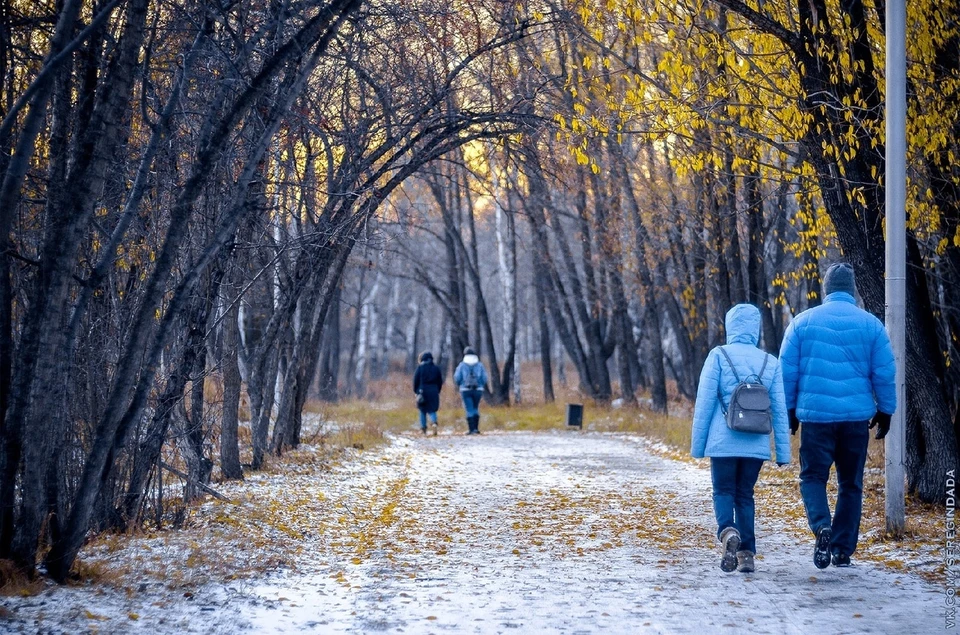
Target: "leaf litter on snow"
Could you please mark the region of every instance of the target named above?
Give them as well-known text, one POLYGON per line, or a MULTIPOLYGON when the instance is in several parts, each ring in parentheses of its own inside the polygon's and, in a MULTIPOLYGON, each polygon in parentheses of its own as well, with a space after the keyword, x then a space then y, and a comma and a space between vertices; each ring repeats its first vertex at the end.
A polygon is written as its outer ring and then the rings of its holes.
MULTIPOLYGON (((638 624, 675 625, 682 616, 671 599, 716 577, 708 482, 703 463, 675 459, 675 449, 623 434, 575 436, 551 434, 489 435, 482 441, 452 436, 435 440, 394 437, 391 444, 375 451, 347 451, 333 458, 318 446, 306 445, 243 482, 217 485, 232 502, 210 501, 196 508, 187 531, 94 541, 83 553, 83 562, 113 586, 65 587, 6 606, 23 625, 40 615, 49 627, 83 623, 88 630, 123 632, 135 621, 137 632, 214 632, 247 628, 260 632, 293 632, 304 628, 353 628, 362 632, 398 628, 426 622, 470 632, 490 632, 486 627, 562 629, 567 614, 583 609, 577 626, 588 632, 627 632, 638 624), (599 607, 578 607, 575 599, 555 592, 558 585, 603 594, 599 607), (663 461, 637 464, 637 454, 661 455, 663 461), (475 598, 463 600, 461 589, 476 584, 475 598), (497 618, 527 612, 531 618, 497 618), (706 581, 701 562, 710 560, 706 581)), ((758 521, 766 534, 790 534, 799 544, 804 532, 802 506, 792 491, 795 472, 765 470, 758 491, 758 521)))
POLYGON ((402 489, 402 465, 396 453, 387 448, 371 453, 348 448, 334 453, 321 445, 304 445, 260 472, 248 474, 244 481, 219 483, 216 488, 230 501, 210 500, 193 509, 183 531, 166 530, 125 536, 108 535, 95 538, 81 551, 77 568, 84 580, 65 586, 48 585, 37 597, 0 599, 0 620, 31 631, 48 625, 54 631, 67 625, 107 632, 124 632, 135 620, 138 632, 167 632, 192 620, 216 631, 219 621, 210 615, 267 573, 282 570, 296 571, 324 566, 316 554, 346 554, 356 561, 372 550, 374 541, 371 535, 378 523, 390 522, 386 501, 390 489, 402 489), (199 610, 206 614, 201 621, 188 616, 199 610), (223 587, 209 594, 211 586, 223 587))

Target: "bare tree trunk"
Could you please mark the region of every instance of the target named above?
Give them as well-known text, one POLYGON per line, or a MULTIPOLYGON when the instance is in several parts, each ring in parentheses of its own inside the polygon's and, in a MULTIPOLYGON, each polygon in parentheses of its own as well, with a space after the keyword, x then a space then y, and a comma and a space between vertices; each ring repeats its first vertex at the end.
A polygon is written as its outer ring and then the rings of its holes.
POLYGON ((223 326, 222 372, 223 378, 223 398, 220 447, 221 473, 225 479, 243 479, 243 473, 240 461, 238 429, 239 423, 239 408, 242 386, 238 355, 239 345, 239 298, 223 297, 226 308, 223 326))
MULTIPOLYGON (((512 198, 510 194, 511 186, 508 182, 507 192, 500 185, 501 175, 494 174, 494 197, 496 238, 504 307, 503 316, 503 349, 506 353, 502 380, 499 387, 495 387, 495 403, 509 403, 510 387, 514 364, 516 358, 517 326, 516 231, 515 222, 512 210, 504 210, 502 202, 504 198, 509 202, 512 198)), ((494 365, 497 357, 492 356, 494 365)))
POLYGON ((652 244, 650 234, 642 218, 640 208, 622 150, 611 145, 617 176, 624 194, 633 224, 634 243, 637 254, 639 276, 644 295, 644 312, 649 352, 649 370, 651 374, 651 397, 653 411, 667 413, 666 371, 664 365, 664 355, 661 337, 661 318, 657 296, 657 282, 650 270, 647 246, 652 244))
POLYGON ((747 262, 748 282, 748 301, 758 307, 761 314, 763 336, 761 341, 768 352, 778 354, 779 345, 767 280, 768 279, 765 268, 765 238, 763 230, 763 208, 760 175, 752 174, 746 177, 747 216, 748 254, 747 262))
MULTIPOLYGON (((552 404, 555 400, 553 383, 552 360, 552 347, 546 303, 543 279, 541 275, 534 275, 533 282, 535 291, 536 307, 539 323, 539 350, 541 363, 544 395, 544 401, 552 404)), ((534 257, 533 271, 541 271, 537 263, 538 259, 534 257)), ((537 251, 533 250, 535 257, 537 251)))
POLYGON ((722 215, 722 234, 725 240, 722 253, 729 276, 729 304, 724 311, 734 304, 744 302, 747 297, 747 286, 744 279, 738 223, 737 202, 737 180, 734 171, 734 157, 732 145, 728 142, 724 142, 724 171, 722 176, 719 180, 721 193, 719 204, 719 210, 722 215))
MULTIPOLYGON (((450 199, 450 187, 438 180, 443 176, 429 179, 428 184, 433 195, 439 206, 444 226, 444 244, 446 259, 446 294, 445 307, 450 314, 451 344, 455 352, 459 352, 471 344, 467 321, 467 317, 464 312, 466 300, 463 296, 465 263, 463 255, 458 247, 461 241, 460 230, 456 222, 450 199)), ((482 295, 482 289, 475 288, 474 292, 478 300, 482 295)), ((468 212, 472 218, 472 209, 468 212)))
POLYGON ((346 374, 349 379, 346 391, 348 395, 354 395, 356 392, 356 387, 353 380, 355 376, 357 355, 360 345, 361 309, 364 303, 365 291, 365 285, 367 269, 364 267, 360 272, 355 303, 355 315, 353 327, 353 331, 347 365, 346 374))
POLYGON ((420 301, 412 300, 408 306, 411 316, 408 322, 406 332, 406 361, 405 368, 408 373, 413 373, 419 361, 419 352, 418 347, 420 338, 422 322, 422 310, 420 301))
POLYGON ((356 364, 353 375, 354 389, 353 394, 361 397, 365 394, 366 386, 366 378, 370 333, 370 328, 374 303, 380 289, 381 275, 379 269, 369 292, 364 298, 359 310, 359 320, 357 340, 357 353, 356 364))
POLYGON ((42 253, 36 301, 31 306, 32 315, 27 320, 28 330, 21 341, 22 357, 33 362, 25 365, 8 415, 15 426, 22 430, 23 465, 22 482, 29 485, 22 490, 18 527, 12 547, 13 560, 25 571, 33 572, 47 504, 47 477, 50 473, 62 424, 53 414, 57 400, 37 398, 54 394, 62 385, 63 351, 71 348, 66 335, 68 296, 72 279, 72 263, 81 239, 81 230, 93 210, 92 199, 108 177, 106 161, 120 142, 130 98, 136 64, 136 56, 143 38, 147 5, 147 0, 138 0, 130 5, 119 51, 104 81, 110 90, 100 89, 91 121, 82 131, 64 189, 72 194, 70 199, 53 197, 48 202, 48 231, 42 253))
POLYGON ((333 402, 338 401, 338 392, 340 357, 341 322, 340 307, 342 292, 342 286, 338 284, 333 301, 333 305, 328 316, 328 321, 324 331, 324 341, 319 374, 319 398, 324 401, 333 402))
MULTIPOLYGON (((788 215, 791 207, 789 193, 791 182, 785 179, 777 189, 776 200, 776 205, 772 222, 773 230, 773 270, 775 274, 784 273, 786 252, 785 248, 788 223, 788 215)), ((779 351, 786 326, 785 314, 786 298, 784 293, 782 299, 779 295, 772 298, 772 312, 774 328, 773 339, 767 341, 768 351, 771 344, 774 350, 779 351)))
MULTIPOLYGON (((550 204, 549 192, 535 148, 527 147, 526 152, 530 195, 525 201, 525 207, 533 236, 533 245, 538 263, 537 270, 544 280, 545 304, 551 312, 558 339, 572 360, 579 375, 581 387, 589 396, 597 398, 598 393, 592 377, 593 370, 577 333, 578 318, 585 323, 589 321, 584 307, 575 298, 581 298, 579 283, 575 270, 571 279, 572 293, 566 291, 558 267, 551 256, 546 211, 550 204), (570 295, 575 296, 571 302, 570 295)), ((565 369, 560 361, 558 378, 565 386, 565 369)), ((565 246, 565 239, 562 234, 557 238, 562 251, 565 246)), ((563 253, 569 265, 572 258, 568 249, 563 253)))
POLYGON ((394 278, 391 285, 391 290, 385 316, 383 328, 379 338, 381 345, 381 349, 379 352, 381 356, 381 361, 377 373, 378 378, 383 378, 389 373, 390 367, 390 352, 392 348, 393 337, 396 326, 396 315, 399 304, 400 282, 398 278, 394 278))
MULTIPOLYGON (((605 334, 607 312, 600 302, 601 293, 598 288, 598 274, 594 265, 593 248, 593 232, 589 216, 587 200, 585 170, 581 167, 577 169, 577 192, 575 198, 575 204, 579 224, 584 295, 579 299, 581 306, 585 301, 583 326, 595 386, 596 398, 604 403, 612 397, 612 386, 607 361, 610 354, 607 349, 605 334)), ((594 202, 594 214, 601 213, 602 201, 595 197, 594 202)), ((571 258, 569 270, 571 277, 578 277, 571 258)), ((562 249, 566 243, 565 238, 558 238, 562 249)), ((553 228, 558 231, 562 225, 558 222, 553 228)), ((602 271, 599 276, 602 280, 602 271)))
POLYGON ((253 454, 251 469, 258 470, 262 468, 268 448, 269 430, 274 403, 280 363, 285 343, 281 343, 277 350, 270 353, 266 362, 266 368, 263 378, 263 384, 260 394, 260 406, 257 417, 252 421, 252 438, 253 454))
POLYGON ((330 311, 339 312, 340 284, 352 250, 353 241, 346 241, 345 243, 323 250, 323 257, 330 264, 321 266, 317 284, 322 284, 319 303, 309 324, 309 336, 306 340, 304 352, 297 377, 297 389, 291 415, 293 419, 290 440, 292 447, 298 447, 301 441, 302 423, 302 414, 306 403, 310 381, 316 374, 322 340, 330 311))
POLYGON ((608 216, 601 201, 602 185, 596 175, 592 175, 591 183, 596 203, 595 218, 599 247, 609 282, 608 287, 611 306, 610 313, 612 342, 616 345, 618 374, 620 379, 621 399, 628 405, 636 405, 635 386, 632 367, 638 365, 631 362, 631 356, 636 357, 636 344, 633 338, 632 324, 628 312, 629 305, 627 301, 623 278, 624 265, 622 255, 622 247, 615 227, 610 227, 622 219, 622 188, 613 187, 609 197, 611 215, 608 216))
POLYGON ((186 310, 187 335, 176 354, 176 359, 170 365, 172 370, 163 391, 159 397, 150 422, 135 454, 120 515, 121 527, 124 531, 130 530, 138 523, 151 472, 159 465, 162 448, 175 410, 181 403, 187 383, 197 364, 197 356, 203 345, 203 337, 206 314, 203 299, 198 295, 191 299, 190 307, 186 310))

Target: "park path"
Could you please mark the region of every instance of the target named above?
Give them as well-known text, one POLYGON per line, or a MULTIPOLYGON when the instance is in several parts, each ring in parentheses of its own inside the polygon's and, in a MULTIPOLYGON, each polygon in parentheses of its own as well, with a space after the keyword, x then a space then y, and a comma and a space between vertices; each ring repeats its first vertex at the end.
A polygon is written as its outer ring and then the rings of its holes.
POLYGON ((384 488, 379 499, 388 512, 366 538, 372 548, 349 562, 329 562, 315 575, 276 579, 248 590, 259 602, 245 605, 240 615, 258 632, 571 633, 811 633, 931 633, 944 631, 942 590, 917 578, 861 562, 850 568, 818 570, 811 563, 810 544, 798 544, 779 529, 774 510, 759 509, 758 532, 761 556, 756 574, 722 574, 713 540, 708 469, 655 455, 635 438, 573 433, 560 434, 491 434, 474 437, 402 438, 394 447, 403 466, 400 484, 384 488))
MULTIPOLYGON (((475 437, 446 433, 437 437, 397 436, 387 448, 366 452, 332 470, 318 471, 305 461, 295 473, 253 475, 230 493, 238 498, 243 490, 260 502, 255 508, 283 509, 288 517, 307 514, 310 530, 298 533, 296 567, 262 578, 241 578, 189 587, 144 581, 123 591, 99 586, 53 587, 38 596, 0 600, 0 633, 349 633, 567 633, 571 634, 666 633, 944 633, 944 590, 905 570, 895 570, 862 561, 849 568, 819 571, 812 566, 809 539, 796 543, 797 520, 763 507, 758 510, 759 567, 755 574, 721 573, 712 526, 709 473, 702 464, 672 459, 635 436, 564 431, 548 433, 490 433, 475 437)), ((257 558, 271 537, 219 549, 224 561, 242 552, 257 558)), ((165 556, 175 574, 191 570, 189 550, 178 556, 165 556)), ((229 507, 213 507, 207 515, 226 514, 229 507)), ((760 480, 774 477, 765 468, 760 480)))

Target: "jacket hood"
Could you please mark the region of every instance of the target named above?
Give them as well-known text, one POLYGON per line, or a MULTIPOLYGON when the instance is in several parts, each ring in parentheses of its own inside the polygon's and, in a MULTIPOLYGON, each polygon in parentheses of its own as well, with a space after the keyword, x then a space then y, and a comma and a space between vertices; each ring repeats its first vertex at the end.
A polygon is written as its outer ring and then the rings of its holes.
POLYGON ((761 316, 758 308, 751 304, 737 304, 727 312, 725 320, 726 344, 741 343, 757 346, 759 342, 761 326, 761 316))
POLYGON ((469 365, 472 365, 476 364, 480 361, 478 356, 475 354, 466 354, 463 359, 463 362, 469 365))

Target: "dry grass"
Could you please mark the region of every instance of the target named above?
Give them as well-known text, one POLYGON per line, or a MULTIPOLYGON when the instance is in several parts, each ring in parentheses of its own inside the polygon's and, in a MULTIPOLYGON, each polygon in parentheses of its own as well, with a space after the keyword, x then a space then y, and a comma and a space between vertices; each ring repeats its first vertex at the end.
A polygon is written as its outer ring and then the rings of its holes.
MULTIPOLYGON (((641 407, 614 408, 585 399, 571 384, 555 386, 556 401, 544 404, 542 385, 533 380, 539 380, 539 366, 524 364, 522 385, 523 403, 506 406, 494 406, 485 401, 481 404, 481 430, 520 431, 540 431, 566 428, 566 403, 584 404, 584 430, 638 433, 679 448, 689 447, 689 405, 683 402, 674 393, 670 405, 672 416, 659 415, 641 407)), ((321 420, 354 425, 365 424, 396 433, 417 429, 419 416, 414 400, 410 376, 401 372, 392 372, 385 378, 370 382, 363 397, 349 398, 337 403, 310 402, 305 411, 318 415, 321 420)), ((466 427, 461 398, 449 378, 441 394, 439 417, 441 426, 452 425, 465 431, 466 427)))
MULTIPOLYGON (((31 579, 23 574, 15 565, 12 561, 0 559, 0 596, 32 596, 42 591, 45 586, 45 582, 40 578, 35 578, 31 579)), ((0 614, 0 619, 4 616, 0 614)))
MULTIPOLYGON (((584 406, 583 431, 616 432, 640 434, 681 451, 688 449, 690 440, 690 425, 686 407, 681 404, 672 404, 672 410, 682 414, 666 416, 640 407, 613 407, 587 402, 584 406)), ((308 404, 307 409, 324 421, 335 422, 352 430, 362 427, 372 431, 399 433, 418 430, 419 414, 412 399, 400 400, 395 395, 372 402, 355 399, 332 404, 315 402, 308 404)), ((541 431, 566 429, 566 402, 558 400, 552 403, 525 403, 507 406, 495 406, 481 403, 481 431, 541 431)), ((441 427, 451 426, 456 430, 467 431, 462 404, 458 395, 444 390, 438 415, 441 427)), ((570 402, 582 403, 583 399, 571 399, 570 402)), ((352 445, 347 438, 346 446, 352 445)))

